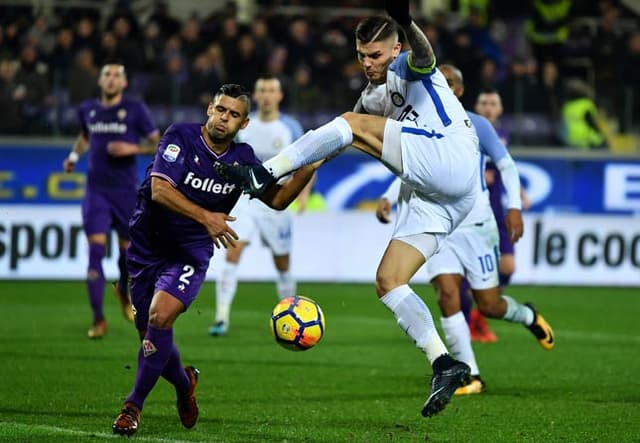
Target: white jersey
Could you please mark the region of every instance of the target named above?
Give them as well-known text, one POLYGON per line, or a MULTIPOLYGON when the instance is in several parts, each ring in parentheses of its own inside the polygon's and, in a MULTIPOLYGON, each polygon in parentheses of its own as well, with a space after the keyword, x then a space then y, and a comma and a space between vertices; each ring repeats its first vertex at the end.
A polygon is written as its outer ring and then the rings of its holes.
POLYGON ((386 85, 369 85, 362 92, 362 106, 368 113, 383 116, 407 123, 413 123, 416 129, 436 137, 453 133, 468 132, 470 136, 475 137, 470 120, 462 105, 452 91, 442 73, 436 68, 425 74, 418 73, 409 68, 408 59, 408 52, 403 52, 392 62, 388 69, 386 85))
POLYGON ((383 145, 383 162, 390 163, 384 159, 387 146, 391 152, 399 143, 402 155, 402 169, 393 171, 409 186, 402 186, 393 238, 423 233, 450 233, 465 217, 473 205, 478 187, 477 181, 479 157, 477 137, 467 114, 438 69, 418 70, 410 67, 407 52, 400 54, 388 68, 386 85, 370 85, 362 92, 361 101, 363 109, 370 114, 382 115, 388 118, 383 145), (401 122, 401 129, 395 133, 390 120, 401 122))
MULTIPOLYGON (((243 194, 231 212, 237 219, 232 225, 242 241, 249 241, 257 231, 263 243, 267 245, 275 255, 281 255, 288 254, 291 246, 291 227, 292 223, 291 214, 287 211, 278 211, 269 207, 258 199, 249 199, 249 195, 243 194)), ((237 140, 251 145, 257 157, 263 162, 280 153, 281 150, 292 143, 303 134, 302 126, 294 119, 284 114, 280 114, 280 119, 266 122, 259 119, 256 112, 249 114, 250 121, 247 127, 238 133, 237 140)))

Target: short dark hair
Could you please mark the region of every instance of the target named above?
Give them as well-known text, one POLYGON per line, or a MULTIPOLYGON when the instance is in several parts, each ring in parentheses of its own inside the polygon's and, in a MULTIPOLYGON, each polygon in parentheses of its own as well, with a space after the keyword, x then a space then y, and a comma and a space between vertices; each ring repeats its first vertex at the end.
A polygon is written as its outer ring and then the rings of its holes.
POLYGON ((494 87, 490 86, 485 86, 481 88, 478 94, 478 95, 483 94, 495 94, 499 95, 499 91, 494 87))
POLYGON ((127 74, 126 69, 126 67, 122 59, 113 57, 108 57, 110 58, 105 59, 103 63, 102 64, 102 68, 103 68, 108 65, 117 65, 122 66, 123 73, 126 77, 127 74))
POLYGON ((357 26, 355 32, 355 36, 357 40, 366 43, 385 40, 391 36, 399 34, 398 27, 395 21, 389 17, 381 16, 373 16, 363 19, 357 26))
POLYGON ((214 101, 221 95, 225 95, 234 98, 238 99, 245 102, 247 110, 247 114, 249 114, 251 105, 251 94, 249 90, 243 86, 238 84, 229 83, 227 84, 223 84, 218 90, 214 96, 214 101))

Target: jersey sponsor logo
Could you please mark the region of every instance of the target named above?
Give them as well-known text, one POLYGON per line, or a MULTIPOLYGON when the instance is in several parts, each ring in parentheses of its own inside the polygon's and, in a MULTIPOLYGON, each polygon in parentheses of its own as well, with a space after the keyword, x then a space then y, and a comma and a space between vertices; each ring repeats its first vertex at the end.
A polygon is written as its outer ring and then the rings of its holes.
POLYGON ((203 178, 196 176, 194 172, 190 171, 185 178, 184 184, 190 186, 191 188, 215 194, 227 195, 234 191, 236 185, 232 183, 217 183, 214 179, 209 177, 203 178))
POLYGON ((166 148, 162 155, 163 159, 164 159, 169 162, 175 162, 181 150, 182 149, 178 146, 174 144, 169 144, 166 148))
POLYGON ((91 134, 103 133, 105 134, 109 133, 118 134, 123 134, 127 132, 127 126, 125 123, 113 122, 106 123, 101 121, 87 125, 91 134))
POLYGON ((156 353, 157 349, 155 345, 149 340, 145 338, 142 342, 142 348, 144 357, 146 358, 156 353))

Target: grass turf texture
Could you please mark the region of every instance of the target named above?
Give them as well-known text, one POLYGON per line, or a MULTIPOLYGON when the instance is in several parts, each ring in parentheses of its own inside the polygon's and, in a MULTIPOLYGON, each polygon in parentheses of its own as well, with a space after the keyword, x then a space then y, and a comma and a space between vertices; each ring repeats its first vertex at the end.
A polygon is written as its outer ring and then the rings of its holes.
MULTIPOLYGON (((185 365, 192 364, 202 370, 197 392, 201 417, 194 430, 183 429, 176 414, 174 389, 161 378, 145 404, 140 429, 133 439, 146 442, 514 442, 637 442, 640 438, 640 388, 637 382, 640 369, 640 335, 637 328, 640 299, 636 289, 590 288, 514 287, 507 292, 522 301, 534 301, 554 327, 558 343, 552 352, 543 351, 524 327, 497 321, 489 322, 500 339, 496 344, 474 345, 487 392, 479 396, 455 397, 444 412, 428 420, 418 413, 427 395, 430 370, 425 359, 395 323, 392 315, 376 299, 372 285, 301 284, 298 292, 319 301, 328 319, 324 340, 313 350, 295 353, 280 348, 269 335, 268 318, 276 299, 273 284, 241 283, 234 303, 230 335, 219 339, 206 335, 213 315, 213 285, 208 282, 189 312, 179 318, 174 335, 185 365)), ((122 318, 115 298, 108 290, 104 301, 110 330, 103 340, 91 341, 86 338, 90 315, 83 282, 25 282, 1 281, 0 304, 3 315, 0 324, 0 441, 31 442, 76 442, 114 440, 110 426, 134 380, 138 341, 133 326, 122 318)), ((416 286, 434 313, 438 313, 431 287, 416 286)))

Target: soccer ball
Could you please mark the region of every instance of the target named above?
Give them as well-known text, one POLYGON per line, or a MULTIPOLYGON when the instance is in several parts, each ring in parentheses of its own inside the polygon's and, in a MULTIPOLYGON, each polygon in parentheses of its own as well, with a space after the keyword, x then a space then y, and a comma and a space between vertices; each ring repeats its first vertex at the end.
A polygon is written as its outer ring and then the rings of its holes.
POLYGON ((295 295, 297 296, 287 297, 279 301, 273 310, 270 323, 271 330, 275 339, 280 345, 289 350, 302 351, 309 349, 318 343, 323 336, 325 328, 325 318, 321 309, 317 303, 311 299, 303 296, 295 295))

